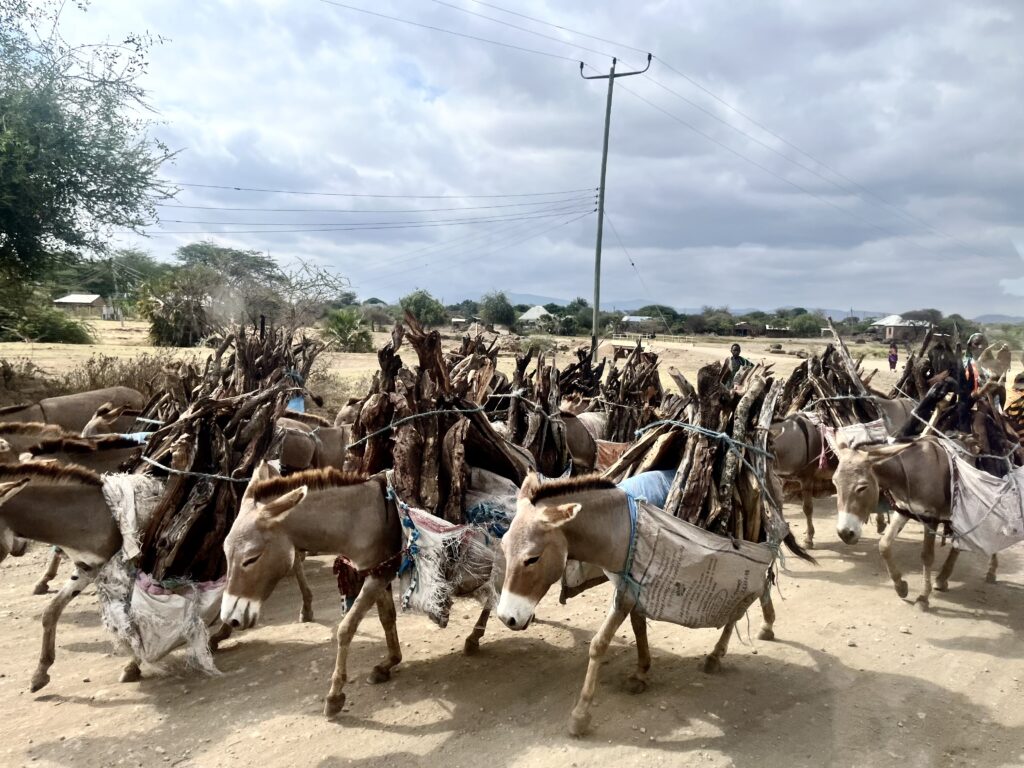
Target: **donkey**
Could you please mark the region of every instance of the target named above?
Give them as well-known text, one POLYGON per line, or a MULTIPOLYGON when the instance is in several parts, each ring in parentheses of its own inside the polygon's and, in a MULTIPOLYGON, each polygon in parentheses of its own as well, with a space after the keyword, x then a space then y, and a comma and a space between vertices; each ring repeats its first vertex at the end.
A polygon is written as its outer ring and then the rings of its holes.
MULTIPOLYGON (((501 621, 512 630, 525 630, 532 620, 537 605, 552 585, 559 581, 569 558, 599 566, 617 588, 631 540, 631 518, 626 493, 610 481, 592 476, 541 482, 536 474, 530 473, 519 490, 516 515, 502 541, 506 570, 497 612, 501 621)), ((629 675, 628 689, 636 693, 646 690, 651 660, 646 631, 646 617, 636 608, 634 595, 616 590, 608 615, 591 642, 588 668, 580 697, 571 715, 570 732, 578 737, 588 729, 591 717, 589 710, 595 692, 602 659, 616 631, 628 614, 636 638, 638 659, 637 668, 629 675)), ((712 652, 705 659, 704 670, 710 673, 718 671, 734 629, 734 623, 727 623, 712 652)), ((764 622, 759 636, 763 639, 774 639, 773 625, 775 617, 770 591, 766 589, 761 599, 764 622)), ((795 542, 790 533, 785 542, 798 556, 811 559, 795 542)))
MULTIPOLYGON (((344 556, 365 579, 353 605, 348 610, 337 628, 337 660, 323 711, 329 719, 340 713, 346 699, 347 660, 350 643, 360 623, 371 606, 375 605, 386 636, 388 655, 382 663, 375 666, 368 679, 371 684, 386 682, 401 658, 391 586, 402 557, 402 528, 394 501, 388 498, 383 475, 369 476, 333 469, 309 470, 282 477, 264 461, 258 467, 244 493, 239 513, 225 539, 224 550, 228 565, 227 582, 221 609, 221 621, 234 628, 250 628, 257 622, 263 603, 268 599, 278 581, 293 568, 296 549, 344 556)), ((485 608, 463 648, 467 656, 477 652, 490 612, 485 608)), ((467 592, 480 585, 466 585, 467 592)))
MULTIPOLYGON (((924 524, 924 539, 921 557, 925 584, 915 603, 922 610, 928 610, 932 585, 932 566, 934 562, 936 530, 939 524, 951 520, 950 472, 948 455, 937 439, 925 437, 912 442, 870 448, 865 450, 837 446, 838 464, 834 477, 837 493, 837 532, 842 542, 853 545, 859 540, 863 524, 878 502, 880 491, 888 491, 896 503, 895 518, 879 542, 878 547, 896 591, 901 598, 906 598, 909 590, 891 555, 893 542, 911 518, 919 519, 924 524)), ((947 591, 949 578, 960 552, 952 547, 935 581, 935 590, 947 591)), ((990 583, 995 582, 998 558, 992 554, 985 580, 990 583)))
MULTIPOLYGON (((119 472, 127 462, 136 458, 143 449, 137 441, 113 435, 91 438, 62 437, 42 440, 27 449, 31 461, 49 461, 61 464, 75 464, 100 473, 119 472)), ((53 547, 42 575, 33 587, 33 594, 40 595, 48 593, 50 583, 57 575, 62 556, 61 549, 53 547)))
MULTIPOLYGON (((96 578, 101 568, 121 547, 122 538, 103 496, 101 476, 90 470, 72 465, 63 466, 47 462, 31 462, 0 466, 0 483, 21 484, 16 495, 10 495, 0 506, 0 528, 6 537, 12 535, 60 547, 74 563, 76 569, 42 614, 43 638, 39 663, 31 681, 31 692, 38 691, 50 681, 48 671, 55 660, 56 626, 65 607, 96 578)), ((133 658, 125 665, 120 678, 123 683, 137 681, 141 676, 138 660, 133 658)))
POLYGON ((17 460, 18 456, 43 440, 75 436, 54 424, 47 424, 39 421, 29 422, 8 422, 0 421, 0 436, 7 444, 10 450, 11 458, 3 463, 12 463, 17 460))
MULTIPOLYGON (((773 448, 776 458, 775 470, 782 479, 792 479, 799 484, 803 511, 806 521, 806 529, 803 546, 813 550, 815 529, 813 523, 815 484, 831 482, 837 459, 825 443, 820 428, 803 413, 795 413, 773 423, 770 432, 773 448)), ((915 402, 906 398, 892 400, 876 397, 875 402, 878 406, 890 435, 895 435, 911 417, 915 402)), ((879 514, 877 521, 879 534, 884 530, 884 518, 879 514)))
POLYGON ((115 386, 101 389, 44 399, 36 403, 25 404, 0 408, 0 422, 16 421, 21 422, 43 422, 57 425, 70 432, 79 432, 84 428, 99 407, 108 401, 115 405, 124 404, 135 410, 141 410, 145 405, 145 399, 141 393, 134 389, 122 386, 115 386))

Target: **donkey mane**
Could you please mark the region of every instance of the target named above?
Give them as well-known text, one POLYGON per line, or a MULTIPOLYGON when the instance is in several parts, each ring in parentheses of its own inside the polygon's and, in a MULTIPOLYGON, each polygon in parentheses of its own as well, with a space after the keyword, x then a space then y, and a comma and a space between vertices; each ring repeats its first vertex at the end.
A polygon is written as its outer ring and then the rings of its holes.
MULTIPOLYGON (((70 435, 57 425, 38 422, 0 422, 0 435, 11 434, 32 435, 46 432, 70 435)), ((5 409, 0 409, 0 413, 3 413, 5 409)), ((13 406, 13 408, 17 408, 21 406, 13 406)))
POLYGON ((528 498, 532 504, 542 499, 594 490, 612 490, 618 488, 614 482, 597 474, 592 474, 546 481, 531 492, 528 498))
POLYGON ((59 452, 72 453, 88 453, 129 448, 139 448, 143 447, 136 440, 115 435, 109 435, 93 438, 83 438, 70 436, 43 440, 28 448, 29 453, 36 455, 59 452))
POLYGON ((69 484, 76 483, 85 485, 102 486, 102 479, 100 475, 90 469, 78 465, 70 464, 61 465, 50 462, 24 462, 19 464, 5 465, 0 465, 0 482, 21 479, 27 477, 31 480, 51 484, 69 484))
POLYGON ((282 417, 313 426, 329 427, 333 426, 333 422, 323 417, 316 414, 286 410, 282 417))
POLYGON ((253 487, 253 496, 256 501, 263 501, 269 498, 276 497, 302 486, 307 486, 310 491, 315 491, 361 484, 371 480, 370 476, 362 473, 344 471, 331 467, 319 469, 311 469, 259 482, 253 487))

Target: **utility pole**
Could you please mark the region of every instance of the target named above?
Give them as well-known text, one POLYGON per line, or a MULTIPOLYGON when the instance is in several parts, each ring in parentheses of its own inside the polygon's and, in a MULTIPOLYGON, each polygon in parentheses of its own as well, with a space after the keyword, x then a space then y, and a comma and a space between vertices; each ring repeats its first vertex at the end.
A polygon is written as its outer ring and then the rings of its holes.
POLYGON ((615 73, 617 59, 613 58, 609 75, 587 76, 583 74, 584 62, 580 62, 580 74, 584 80, 608 79, 608 85, 602 156, 598 202, 598 217, 595 256, 594 287, 592 325, 591 357, 596 363, 598 340, 600 305, 600 282, 605 190, 612 102, 614 82, 616 78, 637 75, 646 72, 650 67, 652 55, 648 53, 647 66, 643 70, 615 73))

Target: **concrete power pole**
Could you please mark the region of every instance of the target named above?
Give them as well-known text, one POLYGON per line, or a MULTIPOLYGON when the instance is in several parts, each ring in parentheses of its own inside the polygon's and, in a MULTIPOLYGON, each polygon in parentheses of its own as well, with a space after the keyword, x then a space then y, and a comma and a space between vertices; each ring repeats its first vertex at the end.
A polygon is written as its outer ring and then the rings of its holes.
POLYGON ((646 67, 642 70, 616 73, 615 69, 617 60, 613 58, 609 75, 587 76, 583 74, 584 62, 580 62, 580 73, 582 78, 587 80, 608 79, 608 85, 602 156, 598 202, 598 217, 596 241, 592 325, 591 357, 596 362, 598 341, 600 305, 600 283, 606 177, 613 89, 615 78, 637 75, 646 72, 650 67, 652 55, 648 54, 646 67))

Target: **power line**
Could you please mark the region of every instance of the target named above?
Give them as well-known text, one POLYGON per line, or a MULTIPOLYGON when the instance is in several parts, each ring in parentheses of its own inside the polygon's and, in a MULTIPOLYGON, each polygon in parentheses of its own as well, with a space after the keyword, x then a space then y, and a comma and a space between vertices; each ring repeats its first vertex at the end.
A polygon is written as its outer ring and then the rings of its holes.
POLYGON ((932 254, 932 250, 904 236, 883 227, 773 171, 769 168, 726 144, 679 117, 624 86, 619 87, 662 114, 683 125, 707 140, 723 148, 775 178, 805 194, 879 231, 888 236, 899 239, 932 254))
POLYGON ((282 208, 194 205, 159 203, 157 207, 196 210, 203 210, 259 212, 334 213, 372 213, 376 214, 395 213, 426 213, 452 211, 488 210, 492 209, 551 205, 560 203, 579 202, 594 199, 593 195, 550 200, 494 204, 490 205, 428 208, 382 209, 360 209, 356 208, 344 209, 322 208, 282 208))
MULTIPOLYGON (((372 194, 293 190, 251 187, 183 182, 173 182, 174 186, 227 190, 231 191, 313 196, 358 198, 397 199, 492 199, 567 195, 588 192, 596 192, 596 188, 585 188, 566 190, 523 193, 460 195, 453 194, 445 195, 372 194)), ((323 3, 328 0, 318 0, 323 3)))
MULTIPOLYGON (((273 234, 360 231, 413 229, 449 226, 461 226, 473 223, 489 223, 555 217, 569 213, 582 212, 577 208, 573 210, 563 210, 552 213, 538 214, 516 218, 495 219, 489 220, 481 218, 455 222, 425 222, 413 224, 361 226, 288 228, 287 229, 229 230, 168 230, 158 233, 146 233, 152 235, 207 234, 219 235, 236 234, 273 234)), ((214 226, 223 226, 215 222, 202 222, 214 226)), ((583 212, 589 212, 594 210, 588 207, 583 212)), ((176 223, 173 219, 166 223, 176 223)))
POLYGON ((619 245, 636 274, 644 290, 651 301, 653 306, 661 318, 665 326, 668 333, 672 334, 672 329, 647 285, 642 276, 630 253, 626 247, 607 211, 606 210, 605 214, 611 229, 619 245))
MULTIPOLYGON (((934 233, 951 241, 971 253, 977 252, 974 247, 938 228, 923 219, 903 210, 784 137, 753 117, 716 94, 697 80, 679 70, 659 56, 654 57, 669 70, 772 137, 828 171, 848 184, 852 189, 843 186, 812 168, 792 158, 661 83, 649 75, 645 76, 654 84, 770 151, 844 192, 870 197, 878 204, 908 221, 924 227, 934 233)), ((623 43, 599 37, 541 19, 516 12, 482 0, 469 0, 476 3, 515 16, 570 33, 640 53, 647 51, 623 43)), ((541 33, 480 14, 474 14, 541 37, 550 37, 541 33)), ((433 1, 448 5, 440 0, 433 1)), ((622 61, 627 66, 631 66, 628 62, 622 61)))
POLYGON ((407 225, 417 225, 429 223, 438 224, 489 223, 535 218, 542 214, 565 212, 575 209, 579 209, 581 205, 591 205, 590 200, 583 202, 575 202, 528 212, 517 212, 484 216, 444 219, 337 222, 324 221, 314 222, 266 222, 214 220, 160 219, 161 223, 186 224, 199 224, 215 226, 233 226, 244 225, 264 227, 289 226, 303 227, 342 226, 353 228, 371 227, 385 225, 397 228, 407 225))
POLYGON ((556 54, 480 37, 466 33, 459 32, 414 21, 400 17, 392 16, 330 0, 319 0, 319 2, 376 17, 447 34, 490 44, 519 51, 576 63, 576 59, 556 54))

